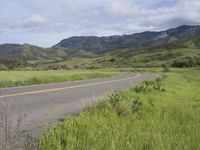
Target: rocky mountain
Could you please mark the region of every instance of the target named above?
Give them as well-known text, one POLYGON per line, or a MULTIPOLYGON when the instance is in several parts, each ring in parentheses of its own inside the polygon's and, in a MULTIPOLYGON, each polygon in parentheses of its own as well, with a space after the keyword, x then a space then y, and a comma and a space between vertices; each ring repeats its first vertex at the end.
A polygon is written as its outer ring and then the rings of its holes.
POLYGON ((158 32, 151 32, 149 31, 130 35, 116 36, 101 37, 91 36, 87 36, 71 37, 67 39, 62 40, 62 41, 54 46, 55 47, 60 47, 74 49, 81 49, 95 52, 96 54, 100 54, 118 49, 127 48, 138 49, 157 46, 162 44, 165 43, 172 42, 176 40, 186 40, 198 35, 200 35, 200 26, 189 26, 183 25, 185 26, 182 26, 164 31, 158 32))

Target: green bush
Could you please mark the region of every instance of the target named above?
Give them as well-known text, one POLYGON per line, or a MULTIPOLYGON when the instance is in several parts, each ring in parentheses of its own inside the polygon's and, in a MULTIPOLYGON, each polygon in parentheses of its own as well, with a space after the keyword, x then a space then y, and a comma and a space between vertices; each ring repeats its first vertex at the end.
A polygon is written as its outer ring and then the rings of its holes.
POLYGON ((11 59, 0 59, 0 68, 2 68, 2 70, 12 70, 18 68, 23 68, 28 67, 31 65, 29 64, 25 61, 19 59, 15 59, 13 58, 11 59))
POLYGON ((121 94, 120 96, 119 92, 114 91, 116 92, 112 93, 109 97, 109 101, 113 108, 115 108, 118 104, 119 106, 119 102, 121 101, 121 94))
POLYGON ((133 97, 130 98, 132 99, 127 99, 127 98, 123 96, 121 92, 117 92, 117 91, 113 93, 109 96, 109 102, 112 107, 112 108, 116 113, 117 114, 120 116, 125 116, 130 115, 137 112, 142 106, 142 102, 140 101, 138 97, 133 96, 133 97))
POLYGON ((173 66, 171 67, 177 67, 181 68, 188 67, 195 67, 200 66, 200 57, 196 57, 198 56, 194 57, 179 57, 174 60, 171 65, 173 66))
POLYGON ((144 93, 150 91, 157 90, 161 91, 165 91, 165 89, 163 87, 163 81, 166 77, 164 74, 163 76, 159 78, 154 81, 144 81, 139 85, 134 88, 137 93, 141 93, 142 92, 144 93))
POLYGON ((162 66, 163 68, 162 72, 170 72, 171 71, 170 66, 168 63, 167 64, 163 64, 162 66))
POLYGON ((132 104, 132 110, 134 113, 138 111, 143 105, 142 101, 138 100, 138 98, 136 99, 137 98, 133 99, 132 104))

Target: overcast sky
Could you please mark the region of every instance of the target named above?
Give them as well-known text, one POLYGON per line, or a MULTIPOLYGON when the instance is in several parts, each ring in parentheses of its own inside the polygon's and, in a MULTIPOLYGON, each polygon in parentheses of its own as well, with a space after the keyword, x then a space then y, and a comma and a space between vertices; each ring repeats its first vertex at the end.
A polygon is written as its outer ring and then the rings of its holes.
POLYGON ((156 30, 154 31, 162 30, 181 25, 200 25, 200 0, 0 0, 0 43, 28 43, 46 47, 52 46, 64 38, 67 38, 71 36, 88 35, 104 36, 111 35, 116 35, 129 34, 149 30, 156 30))

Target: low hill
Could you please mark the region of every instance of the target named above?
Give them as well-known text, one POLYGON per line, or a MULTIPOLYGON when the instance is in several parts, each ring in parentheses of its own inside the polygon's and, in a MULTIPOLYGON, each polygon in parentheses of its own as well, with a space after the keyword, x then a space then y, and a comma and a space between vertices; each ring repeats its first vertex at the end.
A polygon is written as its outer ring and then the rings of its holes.
POLYGON ((42 63, 56 61, 60 61, 67 58, 72 57, 78 56, 83 57, 93 57, 93 54, 89 52, 82 50, 75 50, 64 48, 54 48, 56 47, 48 48, 44 48, 32 45, 26 44, 21 45, 17 44, 2 44, 4 45, 0 45, 0 59, 21 59, 25 61, 33 62, 40 62, 42 63))

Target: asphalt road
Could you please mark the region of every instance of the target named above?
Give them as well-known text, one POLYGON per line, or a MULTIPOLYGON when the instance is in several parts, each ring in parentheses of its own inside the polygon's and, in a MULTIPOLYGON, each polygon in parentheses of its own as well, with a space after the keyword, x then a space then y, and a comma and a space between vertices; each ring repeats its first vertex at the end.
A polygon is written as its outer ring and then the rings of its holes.
POLYGON ((43 85, 35 86, 22 87, 8 88, 0 89, 0 102, 4 105, 9 105, 10 107, 9 109, 11 112, 9 116, 11 120, 16 120, 20 115, 25 114, 26 116, 23 123, 23 131, 30 132, 34 135, 38 135, 42 127, 48 123, 52 123, 70 114, 77 113, 85 107, 93 103, 98 99, 115 90, 120 90, 125 89, 129 87, 134 86, 144 80, 150 80, 154 79, 158 77, 158 75, 152 74, 123 73, 116 77, 100 79, 81 81, 76 82, 60 83, 43 85))

